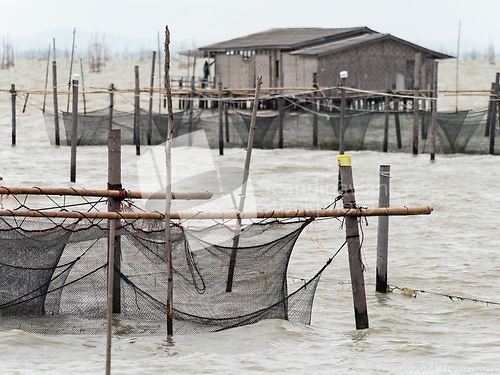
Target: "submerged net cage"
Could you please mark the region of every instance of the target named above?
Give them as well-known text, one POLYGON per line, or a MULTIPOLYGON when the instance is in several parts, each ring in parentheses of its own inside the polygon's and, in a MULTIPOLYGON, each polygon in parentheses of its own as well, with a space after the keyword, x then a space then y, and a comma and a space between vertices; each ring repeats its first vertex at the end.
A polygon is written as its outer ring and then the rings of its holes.
MULTIPOLYGON (((238 230, 239 240, 232 292, 226 292, 228 269, 236 228, 221 223, 205 228, 194 228, 171 224, 172 264, 166 262, 164 221, 142 219, 117 221, 115 240, 121 250, 115 268, 113 334, 127 336, 165 335, 167 310, 167 269, 171 266, 173 270, 174 288, 173 296, 174 334, 191 334, 217 331, 254 323, 264 319, 287 319, 294 322, 310 324, 314 294, 321 275, 321 271, 296 291, 289 293, 286 276, 287 267, 292 250, 297 238, 310 221, 267 221, 245 225, 238 230)), ((106 334, 108 245, 109 235, 108 221, 96 219, 17 218, 5 217, 0 220, 0 312, 2 329, 19 329, 38 334, 106 334)))

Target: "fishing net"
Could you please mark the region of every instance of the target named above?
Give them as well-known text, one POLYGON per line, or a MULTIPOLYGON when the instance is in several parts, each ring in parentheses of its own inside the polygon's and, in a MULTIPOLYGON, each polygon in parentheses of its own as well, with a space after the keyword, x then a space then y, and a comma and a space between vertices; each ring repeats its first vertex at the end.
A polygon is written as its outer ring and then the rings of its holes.
MULTIPOLYGON (((217 331, 249 324, 265 319, 287 319, 294 322, 310 324, 314 294, 321 275, 321 271, 296 291, 289 294, 286 277, 288 263, 295 241, 310 221, 297 220, 284 222, 272 221, 248 224, 241 227, 218 224, 203 228, 193 228, 171 223, 173 284, 174 334, 189 334, 217 331), (226 293, 230 255, 233 249, 233 240, 238 231, 239 238, 232 290, 226 293)), ((6 217, 0 220, 0 328, 5 329, 18 329, 41 334, 104 334, 106 330, 107 292, 107 251, 109 236, 108 221, 84 219, 42 219, 6 217)), ((170 265, 166 261, 164 222, 153 220, 120 220, 117 225, 115 241, 120 251, 115 271, 113 334, 126 336, 166 335, 167 270, 170 265)))

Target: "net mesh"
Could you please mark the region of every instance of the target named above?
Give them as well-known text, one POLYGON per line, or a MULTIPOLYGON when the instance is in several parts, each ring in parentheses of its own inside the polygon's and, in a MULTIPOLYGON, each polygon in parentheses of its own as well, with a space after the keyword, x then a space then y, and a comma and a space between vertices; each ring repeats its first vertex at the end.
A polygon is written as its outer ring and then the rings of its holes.
MULTIPOLYGON (((192 228, 171 224, 173 280, 174 334, 187 334, 209 332, 250 324, 263 319, 287 319, 294 322, 310 324, 313 299, 321 273, 289 295, 286 276, 289 259, 296 240, 309 221, 296 220, 287 222, 269 221, 249 224, 239 227, 218 224, 203 228, 192 228), (225 292, 234 235, 238 233, 240 237, 237 253, 232 292, 225 292)), ((44 334, 104 334, 106 330, 107 296, 107 260, 109 229, 107 220, 8 218, 0 219, 0 312, 2 329, 20 329, 30 332, 44 334)), ((126 336, 161 335, 166 334, 167 294, 167 272, 169 265, 166 260, 164 221, 152 220, 120 220, 115 234, 120 253, 115 264, 115 276, 113 334, 126 336)))
MULTIPOLYGON (((340 115, 335 108, 331 111, 313 110, 307 105, 290 105, 283 111, 282 126, 282 133, 279 132, 280 122, 278 112, 272 110, 258 111, 253 145, 257 148, 276 148, 281 146, 287 148, 307 148, 338 149, 340 134, 340 115)), ((210 148, 219 148, 219 127, 222 120, 224 147, 246 147, 251 120, 251 111, 233 108, 220 120, 218 109, 196 108, 192 110, 183 110, 174 113, 174 138, 199 130, 204 130, 210 148)), ((452 112, 437 112, 437 132, 436 151, 440 153, 466 153, 485 154, 489 152, 489 135, 485 131, 487 120, 487 109, 452 112)), ((345 146, 346 150, 382 150, 383 144, 385 116, 384 111, 360 110, 348 109, 346 115, 345 146)), ((78 145, 107 145, 109 110, 108 108, 78 116, 78 145)), ((413 112, 409 111, 389 111, 388 151, 411 152, 413 144, 413 112)), ((133 135, 134 113, 114 111, 113 118, 113 127, 122 129, 122 144, 134 144, 133 135)), ((167 114, 152 113, 151 145, 155 145, 165 142, 168 122, 167 114)), ((427 111, 419 111, 419 147, 421 152, 430 151, 431 113, 427 111)), ((149 115, 141 110, 140 121, 141 144, 147 144, 149 115)), ((65 133, 68 145, 71 139, 72 113, 63 113, 65 133)), ((45 114, 45 121, 51 142, 54 143, 53 116, 45 114)), ((498 135, 498 123, 494 132, 498 135)))

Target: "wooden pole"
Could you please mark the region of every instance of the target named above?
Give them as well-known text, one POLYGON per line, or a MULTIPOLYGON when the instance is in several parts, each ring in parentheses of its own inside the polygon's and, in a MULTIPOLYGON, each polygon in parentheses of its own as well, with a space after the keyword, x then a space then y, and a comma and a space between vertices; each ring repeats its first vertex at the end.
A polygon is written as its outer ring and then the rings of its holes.
POLYGON ((106 353, 106 375, 111 375, 111 362, 112 330, 113 304, 113 296, 114 274, 113 269, 114 259, 115 235, 115 220, 111 219, 109 223, 109 231, 108 254, 108 265, 107 270, 108 274, 107 293, 107 330, 106 353))
POLYGON ((134 117, 134 143, 136 147, 136 155, 140 155, 140 100, 139 77, 139 66, 135 66, 135 84, 134 117))
POLYGON ((283 109, 284 105, 284 99, 281 95, 278 99, 278 113, 279 119, 278 130, 278 148, 282 149, 284 146, 283 129, 284 113, 283 109))
POLYGON ((436 147, 437 117, 437 99, 438 77, 438 62, 439 61, 435 60, 433 70, 433 78, 432 89, 433 89, 431 105, 432 115, 432 126, 431 135, 430 156, 430 160, 435 160, 436 147))
POLYGON ((397 148, 400 149, 402 148, 402 141, 401 130, 399 114, 400 113, 396 112, 394 113, 395 127, 397 144, 397 148))
POLYGON ((83 65, 83 61, 84 60, 80 59, 81 77, 82 92, 84 111, 85 116, 86 114, 86 101, 84 83, 84 74, 83 65))
POLYGON ((493 81, 491 84, 491 94, 489 98, 487 116, 485 130, 485 137, 489 137, 491 124, 491 115, 493 110, 493 106, 495 102, 494 99, 494 94, 495 84, 493 81))
MULTIPOLYGON (((196 57, 194 57, 193 62, 193 70, 191 80, 191 91, 189 95, 190 100, 188 101, 189 105, 189 113, 188 134, 188 145, 192 147, 192 143, 193 121, 194 104, 195 92, 195 73, 196 57)), ((189 62, 188 64, 188 70, 189 68, 189 62)))
POLYGON ((314 108, 313 115, 313 125, 312 144, 313 148, 319 147, 318 146, 318 114, 319 108, 318 102, 319 101, 314 98, 318 95, 315 92, 313 95, 313 110, 314 108))
POLYGON ((419 111, 419 100, 417 99, 419 95, 420 73, 420 53, 416 53, 415 56, 414 87, 413 110, 413 155, 418 155, 418 133, 419 111))
MULTIPOLYGON (((389 220, 389 216, 379 216, 378 219, 377 253, 376 287, 376 292, 387 293, 387 275, 388 253, 388 240, 389 220)), ((379 208, 385 208, 389 207, 390 197, 390 165, 381 165, 379 173, 380 174, 379 195, 379 208)))
POLYGON ((160 38, 160 34, 161 33, 157 32, 158 52, 158 79, 159 99, 159 109, 158 113, 161 114, 162 90, 162 82, 161 63, 161 57, 160 38))
MULTIPOLYGON (((240 199, 238 208, 238 212, 242 212, 244 208, 250 164, 253 145, 253 141, 256 124, 257 111, 259 102, 260 90, 262 83, 262 77, 257 77, 256 88, 251 121, 248 140, 246 157, 245 161, 242 184, 240 194, 240 199)), ((233 243, 229 265, 227 285, 226 286, 226 292, 231 292, 232 290, 237 251, 239 242, 241 222, 242 218, 237 214, 237 223, 233 243)))
POLYGON ((345 151, 345 139, 346 117, 346 109, 345 86, 345 78, 341 78, 342 81, 341 86, 341 107, 340 120, 339 143, 339 153, 340 155, 344 155, 345 151))
MULTIPOLYGON (((110 85, 110 90, 109 88, 110 95, 109 93, 110 98, 109 113, 109 117, 108 130, 112 130, 113 126, 113 120, 114 100, 114 94, 113 92, 115 88, 113 83, 111 84, 110 85)), ((134 135, 135 133, 135 128, 134 130, 134 135)))
MULTIPOLYGON (((50 60, 50 56, 51 46, 49 43, 49 48, 47 58, 47 64, 46 73, 45 86, 44 90, 45 92, 47 91, 48 79, 49 70, 50 60)), ((46 101, 46 93, 44 93, 43 105, 42 109, 42 113, 45 113, 46 101)))
MULTIPOLYGON (((121 180, 121 129, 109 130, 108 143, 108 190, 115 190, 119 191, 122 189, 121 180)), ((114 239, 114 247, 108 251, 113 250, 114 258, 114 271, 115 274, 113 286, 113 313, 121 313, 121 289, 119 273, 121 266, 121 241, 119 236, 114 239)), ((108 212, 119 212, 120 210, 121 199, 110 197, 108 200, 108 212)), ((116 224, 116 225, 120 226, 120 220, 116 224)), ((115 223, 113 219, 113 226, 115 223)))
MULTIPOLYGON (((346 240, 348 248, 349 266, 350 270, 353 298, 356 329, 365 329, 369 327, 366 300, 363 270, 363 265, 361 259, 361 246, 359 234, 358 222, 356 217, 348 216, 344 220, 346 231, 346 240)), ((356 204, 351 165, 351 157, 348 155, 340 155, 338 158, 339 170, 340 170, 342 194, 344 207, 356 210, 356 204)))
POLYGON ((229 129, 229 116, 228 112, 229 108, 229 101, 225 101, 224 103, 223 101, 224 111, 225 130, 226 142, 228 143, 230 142, 229 129))
POLYGON ((389 112, 390 98, 388 94, 390 93, 390 77, 389 72, 387 72, 386 79, 386 90, 387 94, 385 97, 385 101, 384 110, 385 114, 384 125, 383 148, 383 152, 387 152, 388 150, 388 145, 389 123, 389 112))
POLYGON ((55 136, 55 145, 60 146, 60 134, 59 127, 58 106, 57 83, 57 75, 56 56, 55 37, 53 40, 53 60, 52 64, 53 84, 53 98, 54 114, 55 136))
POLYGON ((79 75, 75 74, 72 81, 73 87, 73 94, 72 117, 72 126, 71 149, 71 155, 70 178, 70 182, 76 182, 76 157, 78 134, 77 135, 78 121, 78 89, 79 75))
POLYGON ((170 83, 170 53, 169 49, 170 39, 170 33, 167 25, 165 31, 165 84, 168 107, 168 126, 165 149, 166 157, 166 185, 165 228, 166 256, 167 268, 167 336, 173 336, 173 275, 172 252, 171 235, 170 230, 171 198, 171 152, 173 137, 173 129, 174 123, 172 101, 170 83))
POLYGON ((494 153, 495 133, 497 118, 497 107, 498 107, 497 103, 500 83, 500 73, 498 72, 497 71, 496 75, 494 91, 494 101, 492 107, 492 113, 490 121, 489 145, 489 152, 492 156, 494 153))
POLYGON ((11 88, 10 90, 11 94, 12 112, 12 145, 16 145, 16 98, 17 94, 16 93, 15 84, 11 84, 11 88))
POLYGON ((147 140, 147 145, 151 145, 152 131, 152 125, 153 121, 152 117, 153 101, 153 95, 154 77, 155 69, 156 51, 153 51, 152 60, 151 80, 150 85, 150 89, 149 114, 148 119, 147 140))
POLYGON ((222 90, 222 82, 218 82, 218 111, 219 119, 218 117, 219 125, 219 155, 223 156, 224 152, 224 147, 223 116, 223 111, 222 90))

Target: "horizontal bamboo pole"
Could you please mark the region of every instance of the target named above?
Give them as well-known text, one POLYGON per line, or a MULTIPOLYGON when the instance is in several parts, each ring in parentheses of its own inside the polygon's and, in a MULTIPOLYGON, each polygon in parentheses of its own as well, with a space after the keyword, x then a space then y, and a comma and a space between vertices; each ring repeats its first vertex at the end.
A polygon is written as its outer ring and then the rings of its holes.
MULTIPOLYGON (((35 188, 0 187, 0 195, 4 194, 37 195, 53 195, 88 196, 114 198, 153 199, 165 199, 165 192, 142 192, 111 190, 80 189, 66 188, 45 188, 33 187, 35 188)), ((185 200, 207 200, 212 198, 213 193, 206 191, 208 192, 172 192, 172 199, 185 200)))
MULTIPOLYGON (((239 217, 243 219, 287 218, 312 217, 331 217, 354 216, 362 217, 369 216, 402 216, 427 215, 434 211, 432 207, 427 206, 423 207, 383 208, 363 209, 336 209, 326 210, 322 209, 318 210, 278 210, 260 211, 238 212, 234 211, 226 212, 179 212, 170 214, 171 219, 235 219, 239 217)), ((65 212, 51 211, 39 211, 35 210, 27 211, 23 211, 1 210, 0 216, 6 216, 64 218, 110 219, 149 219, 164 220, 164 214, 159 213, 137 212, 87 212, 69 211, 65 212)))

